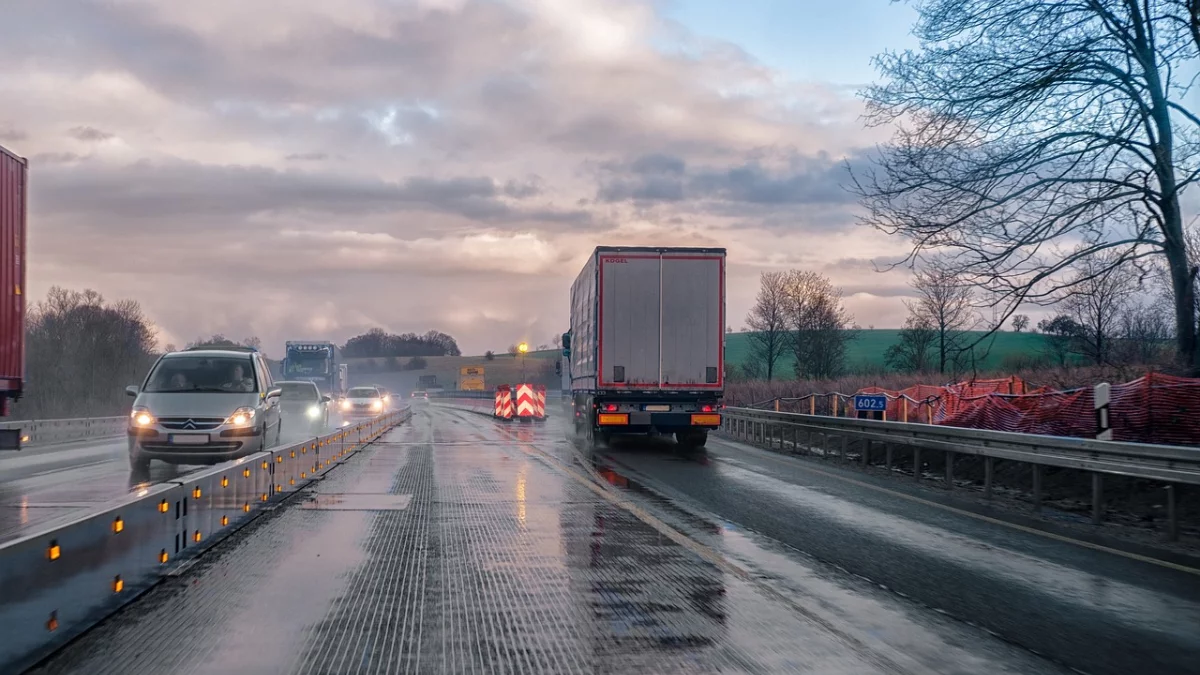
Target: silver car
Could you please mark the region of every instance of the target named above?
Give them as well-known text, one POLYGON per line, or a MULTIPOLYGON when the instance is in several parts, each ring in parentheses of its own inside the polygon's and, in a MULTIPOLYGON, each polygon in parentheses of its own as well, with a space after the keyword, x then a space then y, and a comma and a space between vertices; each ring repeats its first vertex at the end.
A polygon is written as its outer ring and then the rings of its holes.
POLYGON ((275 388, 265 359, 253 348, 194 348, 165 354, 154 364, 141 387, 131 386, 125 390, 135 399, 131 412, 128 434, 130 467, 135 472, 147 472, 151 459, 173 464, 213 464, 248 455, 279 443, 282 421, 279 405, 280 390, 275 388))
POLYGON ((321 394, 316 384, 310 381, 301 381, 276 381, 273 386, 281 389, 280 404, 280 411, 286 421, 290 432, 307 431, 308 435, 317 436, 323 435, 328 429, 330 396, 321 394))
POLYGON ((377 387, 373 386, 352 387, 347 393, 340 406, 345 421, 358 420, 366 418, 373 418, 383 414, 387 407, 384 397, 377 387))

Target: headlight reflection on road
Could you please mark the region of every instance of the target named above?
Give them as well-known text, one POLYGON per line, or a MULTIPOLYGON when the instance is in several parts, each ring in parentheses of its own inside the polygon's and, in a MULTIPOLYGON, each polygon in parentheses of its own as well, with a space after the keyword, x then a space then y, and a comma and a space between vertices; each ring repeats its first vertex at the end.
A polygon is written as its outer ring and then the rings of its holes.
POLYGON ((526 523, 526 470, 523 466, 518 475, 516 491, 517 503, 517 515, 519 522, 523 527, 526 523))

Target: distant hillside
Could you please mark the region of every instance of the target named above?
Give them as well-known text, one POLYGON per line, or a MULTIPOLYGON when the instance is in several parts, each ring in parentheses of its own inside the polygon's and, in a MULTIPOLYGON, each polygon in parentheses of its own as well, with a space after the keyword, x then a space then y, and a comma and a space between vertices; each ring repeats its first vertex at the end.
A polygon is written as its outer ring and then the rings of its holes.
MULTIPOLYGON (((976 368, 981 371, 993 371, 1003 369, 1006 362, 1012 363, 1014 357, 1023 357, 1037 358, 1045 352, 1046 336, 1034 333, 997 332, 976 348, 976 368)), ((895 329, 858 330, 857 338, 848 343, 846 364, 848 373, 875 372, 886 369, 884 356, 888 348, 899 341, 900 330, 895 329)), ((749 357, 750 344, 747 333, 732 333, 727 335, 726 358, 727 363, 743 364, 749 357)), ((776 366, 777 372, 786 377, 792 377, 795 360, 788 353, 776 366)), ((972 339, 983 334, 974 332, 972 339)))
MULTIPOLYGON (((369 374, 395 373, 404 375, 400 379, 392 378, 387 382, 379 381, 386 386, 393 381, 404 381, 403 390, 414 386, 421 375, 435 375, 439 384, 448 390, 458 387, 461 368, 469 366, 483 367, 485 384, 489 389, 498 384, 515 384, 521 377, 522 367, 520 358, 507 354, 496 354, 491 362, 483 356, 439 357, 422 357, 426 363, 426 368, 419 370, 401 370, 410 357, 398 357, 390 361, 386 358, 350 358, 345 360, 351 371, 351 383, 373 381, 369 374)), ((553 360, 561 354, 558 349, 526 353, 524 361, 525 379, 532 381, 540 372, 542 380, 551 379, 557 382, 553 369, 553 360)))

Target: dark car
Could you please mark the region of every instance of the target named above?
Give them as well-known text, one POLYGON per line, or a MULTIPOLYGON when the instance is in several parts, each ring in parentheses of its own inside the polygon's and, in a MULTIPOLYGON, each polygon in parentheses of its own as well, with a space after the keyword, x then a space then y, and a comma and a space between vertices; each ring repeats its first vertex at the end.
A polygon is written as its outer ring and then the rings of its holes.
POLYGON ((276 387, 281 389, 280 402, 281 413, 289 429, 307 429, 310 435, 322 436, 328 429, 330 396, 321 394, 316 384, 309 381, 280 381, 275 383, 276 387))

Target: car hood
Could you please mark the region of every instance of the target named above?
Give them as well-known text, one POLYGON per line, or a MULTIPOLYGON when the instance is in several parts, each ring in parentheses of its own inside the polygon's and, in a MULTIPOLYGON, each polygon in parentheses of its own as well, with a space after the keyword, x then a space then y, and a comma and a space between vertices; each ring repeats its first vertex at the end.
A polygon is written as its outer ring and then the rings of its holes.
POLYGON ((142 392, 135 398, 134 406, 147 408, 155 417, 227 417, 240 407, 256 407, 261 401, 260 394, 239 392, 223 393, 152 393, 142 392))
POLYGON ((307 400, 303 401, 293 400, 281 401, 280 402, 280 407, 284 409, 306 409, 312 406, 320 406, 321 402, 317 401, 307 400))

